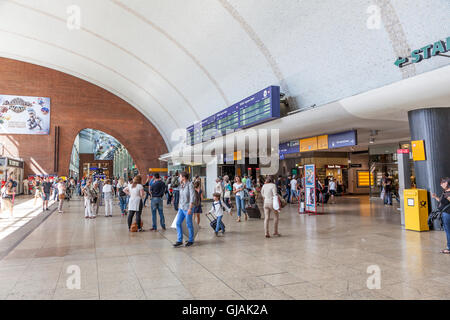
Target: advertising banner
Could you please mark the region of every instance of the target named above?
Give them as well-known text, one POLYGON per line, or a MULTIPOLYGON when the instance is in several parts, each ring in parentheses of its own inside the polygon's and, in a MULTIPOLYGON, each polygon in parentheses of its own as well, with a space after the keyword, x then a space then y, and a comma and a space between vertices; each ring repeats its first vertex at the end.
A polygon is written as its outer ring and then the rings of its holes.
POLYGON ((0 133, 5 134, 37 134, 44 135, 49 134, 50 128, 50 98, 21 96, 0 95, 0 133))
POLYGON ((304 166, 305 170, 305 211, 307 212, 311 212, 316 213, 317 209, 316 202, 317 202, 315 188, 315 178, 316 174, 315 169, 315 165, 311 164, 313 165, 306 165, 304 166))

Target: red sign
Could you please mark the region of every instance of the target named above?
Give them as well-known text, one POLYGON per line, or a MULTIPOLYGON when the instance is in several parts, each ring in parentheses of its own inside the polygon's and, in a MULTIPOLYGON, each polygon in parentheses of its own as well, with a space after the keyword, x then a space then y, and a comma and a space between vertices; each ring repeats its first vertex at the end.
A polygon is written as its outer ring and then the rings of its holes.
POLYGON ((409 149, 397 149, 397 154, 409 154, 409 149))

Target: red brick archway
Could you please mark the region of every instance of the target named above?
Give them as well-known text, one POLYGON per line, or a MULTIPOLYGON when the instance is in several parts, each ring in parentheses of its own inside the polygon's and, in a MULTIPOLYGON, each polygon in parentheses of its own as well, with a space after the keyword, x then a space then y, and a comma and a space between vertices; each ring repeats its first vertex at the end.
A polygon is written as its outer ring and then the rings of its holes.
POLYGON ((51 120, 50 135, 43 136, 27 135, 8 135, 0 134, 0 142, 3 146, 3 155, 23 158, 25 162, 25 175, 30 174, 56 173, 63 176, 68 174, 71 153, 74 141, 78 133, 83 129, 88 128, 100 130, 113 136, 125 146, 135 162, 138 169, 141 173, 148 172, 149 167, 162 167, 158 157, 167 152, 166 144, 158 131, 148 119, 132 106, 113 94, 99 87, 88 82, 61 72, 32 64, 4 58, 0 58, 0 94, 28 96, 51 97, 51 120), (55 126, 60 127, 59 160, 56 172, 54 166, 55 140, 55 126))

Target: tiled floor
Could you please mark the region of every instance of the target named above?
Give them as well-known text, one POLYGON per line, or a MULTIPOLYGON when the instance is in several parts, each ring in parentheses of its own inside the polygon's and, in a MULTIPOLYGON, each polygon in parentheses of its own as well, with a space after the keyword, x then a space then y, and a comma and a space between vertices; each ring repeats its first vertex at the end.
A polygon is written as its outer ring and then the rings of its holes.
MULTIPOLYGON (((215 237, 204 216, 201 222, 201 229, 192 248, 172 248, 177 233, 172 229, 157 232, 129 233, 124 218, 120 217, 116 205, 113 218, 106 218, 101 215, 94 220, 84 220, 82 201, 72 201, 63 214, 54 213, 0 262, 0 299, 446 299, 450 298, 450 256, 437 253, 444 245, 444 232, 416 232, 403 230, 399 225, 400 217, 396 208, 386 207, 377 202, 371 202, 365 197, 339 198, 339 204, 326 206, 325 214, 316 216, 298 215, 294 204, 281 213, 280 230, 282 237, 265 239, 263 229, 263 220, 251 220, 237 223, 234 217, 225 216, 227 231, 224 237, 215 237), (368 289, 367 282, 370 275, 366 269, 372 265, 378 266, 381 272, 381 289, 368 289), (74 277, 73 268, 80 270, 80 289, 69 289, 74 277)), ((164 208, 169 227, 175 215, 173 208, 164 208)), ((150 211, 146 207, 144 213, 144 229, 150 228, 150 211)))

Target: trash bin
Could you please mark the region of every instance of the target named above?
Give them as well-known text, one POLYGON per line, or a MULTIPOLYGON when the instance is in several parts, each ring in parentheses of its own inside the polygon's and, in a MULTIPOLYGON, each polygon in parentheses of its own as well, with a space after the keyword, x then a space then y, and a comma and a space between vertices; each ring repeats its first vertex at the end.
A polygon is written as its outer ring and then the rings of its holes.
POLYGON ((405 223, 405 229, 409 230, 420 231, 429 231, 429 227, 427 222, 428 218, 428 197, 427 190, 419 189, 405 189, 404 192, 405 223))

